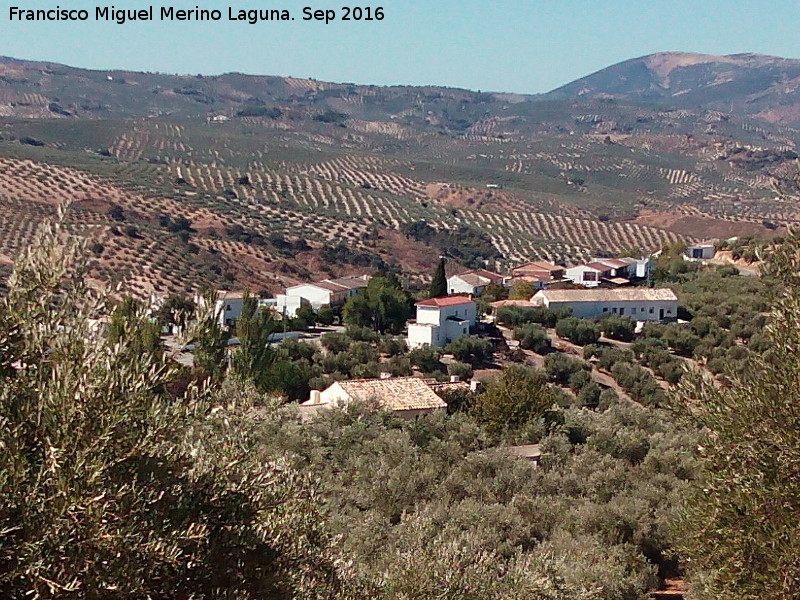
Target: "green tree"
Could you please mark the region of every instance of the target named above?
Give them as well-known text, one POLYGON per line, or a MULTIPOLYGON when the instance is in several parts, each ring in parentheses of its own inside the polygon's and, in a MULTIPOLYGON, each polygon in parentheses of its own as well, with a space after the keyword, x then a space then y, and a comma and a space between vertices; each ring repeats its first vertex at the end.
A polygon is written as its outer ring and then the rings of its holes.
MULTIPOLYGON (((227 358, 228 342, 230 338, 230 333, 222 323, 220 318, 210 310, 205 314, 201 314, 199 324, 193 331, 193 337, 195 346, 194 353, 194 364, 212 377, 219 378, 224 374, 227 367, 227 358)), ((204 306, 212 309, 215 305, 215 298, 213 292, 209 292, 205 297, 204 306)))
POLYGON ((303 302, 297 309, 295 313, 295 319, 300 322, 301 327, 309 327, 314 326, 317 320, 317 316, 312 307, 309 303, 303 302))
POLYGON ((500 378, 490 383, 485 391, 476 397, 471 408, 471 413, 477 422, 485 426, 488 432, 495 435, 507 430, 516 431, 532 420, 539 419, 553 404, 553 397, 543 374, 524 367, 513 365, 506 368, 500 378))
POLYGON ((164 326, 169 325, 176 325, 182 328, 186 328, 196 309, 195 303, 190 299, 178 294, 172 294, 167 299, 159 308, 155 314, 160 325, 164 326))
MULTIPOLYGON (((267 598, 336 597, 338 580, 319 522, 320 515, 311 482, 286 465, 277 468, 255 457, 256 437, 241 414, 226 408, 216 414, 208 412, 209 402, 221 400, 198 392, 170 401, 161 394, 173 368, 148 354, 135 355, 125 334, 113 344, 91 328, 90 320, 110 305, 87 285, 86 244, 69 236, 60 222, 47 226, 29 250, 18 257, 6 298, 0 300, 0 361, 14 366, 0 371, 0 597, 7 598, 222 598, 260 599, 267 598)), ((126 326, 135 329, 148 323, 136 312, 128 314, 126 326)), ((236 392, 237 401, 247 411, 246 395, 236 392)))
POLYGON ((335 319, 335 313, 329 305, 326 304, 321 306, 317 314, 316 318, 319 323, 324 326, 329 326, 333 324, 335 319))
POLYGON ((163 350, 160 338, 160 328, 157 321, 145 318, 143 309, 132 297, 127 297, 113 310, 110 321, 108 333, 110 343, 115 344, 124 341, 132 353, 141 355, 147 354, 157 361, 163 360, 163 350))
POLYGON ((236 322, 236 333, 240 345, 233 351, 231 364, 232 373, 243 379, 252 381, 261 391, 271 391, 264 388, 265 378, 275 361, 277 353, 270 348, 270 336, 278 330, 278 326, 267 311, 260 311, 256 299, 246 295, 244 299, 241 315, 236 322))
POLYGON ((533 282, 522 280, 520 280, 513 283, 511 292, 509 296, 510 299, 529 300, 538 291, 536 286, 533 282))
POLYGON ((360 294, 348 299, 343 309, 343 320, 345 324, 371 328, 377 332, 397 334, 402 331, 410 314, 410 306, 408 297, 398 284, 384 277, 372 277, 367 286, 360 294))
POLYGON ((600 320, 600 329, 606 337, 611 339, 628 342, 632 341, 635 335, 635 328, 636 324, 634 320, 627 316, 622 316, 612 314, 600 320))
POLYGON ((797 409, 797 399, 800 394, 800 283, 800 242, 793 240, 776 251, 765 274, 781 288, 764 334, 771 344, 766 355, 752 357, 746 370, 739 372, 730 369, 727 374, 731 384, 722 386, 698 373, 684 376, 680 386, 682 398, 698 408, 685 413, 706 433, 698 454, 703 471, 689 500, 680 528, 675 537, 680 553, 693 578, 698 599, 713 600, 735 597, 743 600, 796 598, 800 585, 800 564, 797 560, 797 541, 800 537, 800 481, 797 471, 800 460, 800 413, 797 409))
POLYGON ((445 269, 445 258, 441 257, 439 262, 429 289, 429 297, 434 298, 448 295, 446 272, 445 269))
POLYGON ((450 343, 443 349, 447 353, 451 353, 458 361, 468 363, 475 366, 488 362, 492 359, 494 350, 492 342, 481 338, 475 335, 465 335, 450 343))
POLYGON ((599 340, 600 334, 600 329, 597 324, 587 320, 574 317, 569 317, 559 320, 556 324, 556 332, 559 336, 572 342, 578 345, 594 344, 599 340))

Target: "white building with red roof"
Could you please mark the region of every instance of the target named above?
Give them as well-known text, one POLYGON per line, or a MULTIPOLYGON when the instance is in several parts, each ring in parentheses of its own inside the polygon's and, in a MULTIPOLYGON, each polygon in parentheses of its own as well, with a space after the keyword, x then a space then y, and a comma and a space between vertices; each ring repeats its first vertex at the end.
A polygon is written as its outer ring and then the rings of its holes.
POLYGON ((449 296, 427 299, 416 303, 416 319, 408 323, 408 344, 409 348, 428 346, 442 347, 468 333, 476 325, 477 313, 477 308, 476 304, 469 295, 453 295, 449 296))

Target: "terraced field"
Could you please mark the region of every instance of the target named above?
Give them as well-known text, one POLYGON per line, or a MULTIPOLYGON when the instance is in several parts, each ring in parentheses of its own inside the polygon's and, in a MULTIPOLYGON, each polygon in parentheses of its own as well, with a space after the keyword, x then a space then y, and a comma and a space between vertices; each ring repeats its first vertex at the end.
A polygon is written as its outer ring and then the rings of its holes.
MULTIPOLYGON (((52 215, 57 204, 71 202, 72 226, 92 240, 94 276, 111 281, 126 280, 137 295, 191 290, 208 285, 278 291, 281 286, 309 278, 384 267, 398 268, 412 278, 425 279, 442 250, 398 233, 419 222, 472 239, 483 233, 495 249, 481 263, 498 270, 538 257, 565 264, 634 247, 654 251, 666 242, 704 238, 704 230, 688 222, 712 223, 715 232, 767 233, 800 223, 800 172, 794 151, 800 141, 800 131, 706 109, 667 110, 602 101, 540 101, 435 88, 380 88, 338 85, 302 79, 269 78, 262 85, 272 105, 242 91, 233 93, 239 105, 185 108, 204 83, 191 77, 179 80, 181 94, 159 98, 165 81, 160 75, 150 93, 169 109, 140 111, 133 105, 110 115, 82 112, 95 106, 84 100, 67 103, 61 114, 46 93, 0 85, 0 259, 7 261, 29 243, 38 223, 52 215)), ((230 81, 206 91, 235 90, 230 81)))

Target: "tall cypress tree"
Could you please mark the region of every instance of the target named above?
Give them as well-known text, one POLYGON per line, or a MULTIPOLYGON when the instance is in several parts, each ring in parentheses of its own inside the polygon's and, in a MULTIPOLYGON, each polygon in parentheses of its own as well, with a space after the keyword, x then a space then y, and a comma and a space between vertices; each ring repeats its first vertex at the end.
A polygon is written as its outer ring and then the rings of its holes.
POLYGON ((447 280, 445 272, 445 260, 442 256, 438 265, 429 290, 429 297, 434 298, 447 295, 447 280))

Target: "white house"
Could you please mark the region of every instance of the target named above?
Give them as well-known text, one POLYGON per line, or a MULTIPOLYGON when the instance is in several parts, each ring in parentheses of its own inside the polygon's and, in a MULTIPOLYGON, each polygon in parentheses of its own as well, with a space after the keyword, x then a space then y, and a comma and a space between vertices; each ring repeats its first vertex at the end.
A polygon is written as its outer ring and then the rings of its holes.
POLYGON ((609 279, 613 277, 614 267, 607 265, 602 262, 595 261, 567 268, 565 272, 567 278, 572 280, 575 284, 587 287, 597 287, 605 279, 609 279))
POLYGON ((572 310, 572 315, 581 318, 595 318, 611 314, 629 316, 636 321, 654 321, 673 320, 677 318, 678 298, 670 288, 625 287, 612 289, 607 288, 586 290, 564 289, 539 291, 531 299, 531 303, 551 309, 568 308, 572 310))
POLYGON ((349 276, 336 279, 327 279, 317 282, 306 283, 286 288, 285 293, 277 295, 276 311, 294 317, 297 309, 304 303, 309 303, 314 310, 318 310, 323 305, 335 306, 344 304, 347 299, 356 295, 367 286, 370 278, 367 274, 363 276, 349 276))
POLYGON ((414 348, 427 345, 441 347, 469 333, 470 327, 476 326, 476 319, 477 311, 476 304, 467 294, 427 299, 416 303, 416 319, 408 324, 408 348, 414 348))
POLYGON ((712 259, 715 254, 715 248, 713 243, 704 243, 700 244, 688 245, 684 253, 684 258, 691 260, 705 260, 712 259))
POLYGON ((447 289, 450 294, 470 294, 474 296, 480 296, 489 284, 504 285, 504 277, 497 273, 482 269, 475 270, 452 276, 447 279, 447 289))
POLYGON ((445 410, 447 405, 436 393, 433 386, 423 379, 414 377, 389 378, 336 381, 323 391, 312 391, 309 400, 302 403, 301 410, 313 410, 317 408, 345 408, 350 402, 359 401, 368 403, 375 402, 377 408, 392 411, 406 418, 413 418, 422 414, 445 410))
MULTIPOLYGON (((214 300, 214 314, 219 320, 221 325, 232 325, 234 321, 241 317, 245 293, 240 291, 232 291, 220 290, 215 293, 214 300)), ((194 302, 201 308, 206 304, 205 296, 197 295, 194 302)))
POLYGON ((651 275, 655 267, 655 262, 648 256, 640 258, 624 257, 619 259, 629 264, 628 274, 629 278, 647 279, 651 275))

